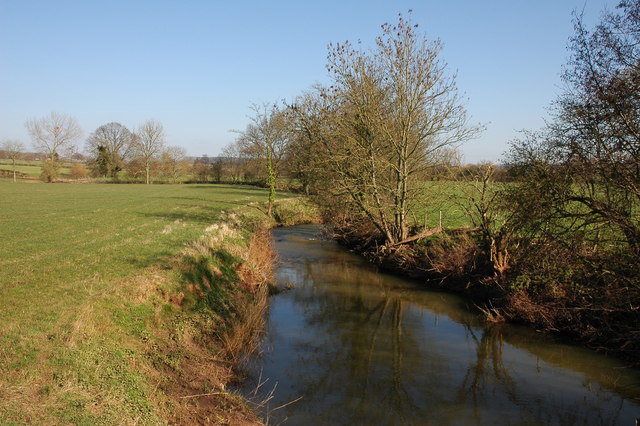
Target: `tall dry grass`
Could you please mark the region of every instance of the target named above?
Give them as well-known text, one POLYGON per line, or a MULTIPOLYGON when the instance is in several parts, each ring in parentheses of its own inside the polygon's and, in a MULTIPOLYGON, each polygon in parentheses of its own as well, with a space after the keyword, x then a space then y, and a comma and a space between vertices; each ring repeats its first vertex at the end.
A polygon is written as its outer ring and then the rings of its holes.
POLYGON ((231 326, 221 337, 224 347, 224 354, 235 363, 239 365, 256 353, 263 337, 268 306, 269 284, 273 282, 273 271, 276 258, 270 233, 263 227, 252 235, 248 248, 243 254, 246 261, 238 267, 239 284, 245 291, 237 296, 235 316, 231 326))

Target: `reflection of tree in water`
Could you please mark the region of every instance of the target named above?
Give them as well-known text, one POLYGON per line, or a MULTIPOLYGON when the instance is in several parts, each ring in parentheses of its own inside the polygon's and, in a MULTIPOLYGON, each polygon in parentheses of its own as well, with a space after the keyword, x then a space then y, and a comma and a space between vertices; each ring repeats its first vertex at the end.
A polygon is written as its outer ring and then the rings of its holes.
POLYGON ((333 256, 328 260, 322 258, 283 267, 280 273, 283 280, 296 282, 296 289, 286 295, 300 313, 305 325, 303 335, 295 337, 297 358, 288 359, 287 373, 291 388, 275 405, 303 396, 302 400, 275 413, 320 424, 358 423, 363 424, 441 424, 467 422, 474 424, 487 424, 495 421, 528 424, 614 424, 621 409, 620 397, 597 390, 588 396, 589 401, 556 392, 547 393, 539 384, 531 385, 537 378, 509 368, 504 358, 507 345, 501 327, 472 327, 467 314, 450 303, 446 296, 436 296, 408 291, 374 270, 357 264, 349 254, 333 256), (467 346, 455 346, 460 353, 453 353, 441 344, 442 325, 429 326, 429 321, 421 316, 441 315, 450 319, 446 329, 461 335, 467 346))
MULTIPOLYGON (((338 397, 352 411, 346 416, 356 419, 369 419, 377 423, 383 421, 390 423, 412 418, 422 405, 419 400, 425 395, 406 389, 415 378, 423 375, 422 368, 426 365, 446 365, 436 353, 429 355, 421 353, 421 347, 415 334, 421 329, 413 327, 406 330, 403 326, 406 301, 401 298, 399 293, 391 291, 384 283, 384 278, 373 271, 367 273, 360 269, 354 269, 348 259, 332 259, 340 261, 327 268, 323 264, 309 262, 305 263, 296 279, 300 283, 316 280, 316 286, 305 286, 305 291, 294 291, 291 295, 305 311, 309 333, 316 337, 304 342, 301 352, 305 356, 297 361, 300 365, 314 365, 318 374, 303 378, 305 393, 310 396, 299 403, 313 405, 309 400, 321 401, 338 397), (424 359, 424 363, 406 363, 406 359, 424 359), (337 288, 326 289, 334 284, 337 288)), ((332 418, 346 414, 324 413, 327 417, 326 421, 346 421, 332 418)))
POLYGON ((487 399, 492 397, 492 389, 499 385, 504 388, 503 392, 512 403, 517 404, 518 400, 516 389, 516 382, 511 378, 508 370, 504 365, 502 359, 503 341, 499 326, 490 326, 482 331, 480 338, 477 337, 476 333, 472 327, 465 325, 468 336, 476 343, 476 359, 469 366, 456 396, 456 403, 463 405, 472 406, 474 415, 478 422, 481 418, 481 409, 487 405, 487 399))
POLYGON ((587 400, 564 399, 562 395, 558 395, 553 392, 543 393, 532 399, 525 382, 514 379, 505 365, 503 358, 504 342, 501 325, 491 325, 481 331, 480 338, 471 326, 465 325, 467 335, 476 343, 476 359, 469 366, 456 394, 456 401, 459 405, 470 407, 475 423, 480 424, 483 420, 483 410, 492 405, 497 394, 502 399, 507 400, 510 406, 518 408, 520 420, 524 424, 617 424, 622 407, 623 399, 598 387, 599 391, 590 390, 599 404, 589 404, 587 400))

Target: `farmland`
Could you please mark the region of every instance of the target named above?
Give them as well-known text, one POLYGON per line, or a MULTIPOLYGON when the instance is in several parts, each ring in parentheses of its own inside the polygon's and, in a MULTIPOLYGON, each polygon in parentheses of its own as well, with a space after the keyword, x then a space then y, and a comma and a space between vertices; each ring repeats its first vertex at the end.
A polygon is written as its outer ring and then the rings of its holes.
POLYGON ((170 293, 181 281, 181 275, 172 266, 187 243, 194 241, 225 212, 265 198, 265 191, 251 187, 188 185, 51 185, 35 183, 12 183, 0 180, 0 216, 0 288, 3 296, 0 302, 0 422, 72 423, 93 421, 119 423, 137 418, 153 422, 165 417, 162 398, 151 383, 147 363, 160 361, 149 359, 149 345, 155 344, 149 327, 163 327, 163 315, 170 315, 171 306, 154 299, 153 292, 170 293))
MULTIPOLYGON (((16 164, 16 172, 25 173, 27 179, 39 179, 42 169, 42 161, 35 161, 19 160, 16 164)), ((70 175, 71 163, 62 163, 60 169, 60 178, 68 178, 70 175)), ((7 159, 0 159, 0 170, 13 171, 13 166, 11 160, 7 159)))

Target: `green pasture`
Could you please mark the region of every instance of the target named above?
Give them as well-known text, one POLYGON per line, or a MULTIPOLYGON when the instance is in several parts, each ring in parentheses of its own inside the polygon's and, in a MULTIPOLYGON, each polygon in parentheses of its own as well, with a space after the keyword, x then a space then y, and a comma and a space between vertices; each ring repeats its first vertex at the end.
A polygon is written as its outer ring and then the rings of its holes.
POLYGON ((222 211, 232 209, 252 201, 262 200, 266 195, 264 190, 251 187, 196 185, 103 185, 41 184, 0 182, 2 205, 0 212, 0 263, 3 273, 0 277, 0 286, 17 281, 42 285, 41 281, 80 279, 90 276, 121 276, 139 267, 160 261, 180 249, 181 245, 198 237, 206 226, 212 223, 222 211))
POLYGON ((153 289, 168 281, 181 279, 171 268, 172 257, 188 243, 198 238, 223 212, 266 198, 266 190, 249 187, 198 185, 136 185, 12 183, 5 179, 0 184, 0 424, 22 423, 57 424, 134 422, 136 417, 153 423, 159 420, 149 396, 155 393, 147 378, 134 367, 143 353, 134 348, 147 338, 145 325, 152 319, 153 305, 134 303, 143 283, 153 289), (138 339, 124 344, 126 336, 134 336, 138 339))
MULTIPOLYGON (((42 163, 41 161, 30 161, 20 160, 16 162, 16 171, 26 173, 30 179, 39 179, 42 171, 41 167, 42 163)), ((60 171, 60 178, 69 178, 72 164, 66 162, 61 164, 60 171)), ((13 168, 11 160, 5 159, 0 159, 0 169, 11 171, 13 171, 13 168)))
MULTIPOLYGON (((28 160, 18 159, 15 164, 18 164, 28 166, 35 166, 40 167, 41 163, 42 165, 42 160, 28 160)), ((9 165, 13 164, 11 159, 4 159, 0 158, 0 166, 9 165)), ((73 164, 72 162, 64 161, 62 161, 60 166, 70 168, 73 164)))
MULTIPOLYGON (((480 199, 480 182, 460 181, 430 181, 424 183, 424 190, 425 196, 414 208, 411 215, 412 222, 420 227, 433 228, 441 226, 446 229, 453 229, 473 226, 467 210, 471 207, 473 198, 480 199)), ((497 190, 500 184, 493 184, 492 190, 497 190)))

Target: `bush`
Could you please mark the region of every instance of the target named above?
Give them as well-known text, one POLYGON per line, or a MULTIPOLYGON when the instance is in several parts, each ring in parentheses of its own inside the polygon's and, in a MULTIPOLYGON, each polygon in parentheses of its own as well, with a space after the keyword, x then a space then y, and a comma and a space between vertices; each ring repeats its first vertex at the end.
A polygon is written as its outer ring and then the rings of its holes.
POLYGON ((75 163, 72 167, 70 173, 72 179, 84 179, 88 177, 88 171, 84 164, 80 163, 75 163))
POLYGON ((60 167, 57 161, 49 159, 43 162, 42 166, 41 179, 45 182, 49 183, 54 182, 58 178, 59 174, 59 169, 60 167))

